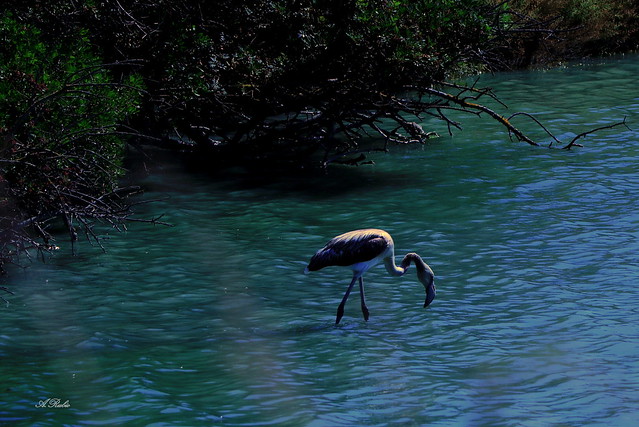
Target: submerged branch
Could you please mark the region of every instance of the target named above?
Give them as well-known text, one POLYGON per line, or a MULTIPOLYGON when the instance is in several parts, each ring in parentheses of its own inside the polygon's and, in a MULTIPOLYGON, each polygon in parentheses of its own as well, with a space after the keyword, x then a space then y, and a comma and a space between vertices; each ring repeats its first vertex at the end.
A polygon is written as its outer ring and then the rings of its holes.
MULTIPOLYGON (((3 286, 0 286, 0 290, 10 294, 12 295, 16 295, 14 293, 7 288, 3 286)), ((1 299, 5 302, 7 306, 9 305, 9 301, 6 299, 1 295, 0 294, 0 299, 1 299)))

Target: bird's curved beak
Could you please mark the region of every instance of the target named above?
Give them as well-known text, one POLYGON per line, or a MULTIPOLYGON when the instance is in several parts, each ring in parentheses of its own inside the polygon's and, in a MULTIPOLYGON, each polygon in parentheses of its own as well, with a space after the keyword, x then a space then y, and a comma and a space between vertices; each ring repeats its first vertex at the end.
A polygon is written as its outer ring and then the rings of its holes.
POLYGON ((426 299, 424 304, 424 308, 428 307, 434 299, 436 295, 436 288, 433 280, 433 282, 426 288, 426 299))

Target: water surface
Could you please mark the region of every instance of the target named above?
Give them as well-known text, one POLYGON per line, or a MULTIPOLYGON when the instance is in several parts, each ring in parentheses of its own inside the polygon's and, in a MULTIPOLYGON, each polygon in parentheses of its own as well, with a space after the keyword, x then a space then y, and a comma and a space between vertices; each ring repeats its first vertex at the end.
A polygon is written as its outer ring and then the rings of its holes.
MULTIPOLYGON (((639 286, 639 173, 639 133, 619 128, 586 138, 585 147, 568 151, 531 147, 510 141, 502 129, 488 119, 466 119, 464 130, 449 138, 442 124, 425 122, 443 136, 422 146, 393 147, 390 153, 372 155, 376 165, 334 169, 326 176, 271 180, 240 175, 214 180, 172 164, 159 167, 142 183, 149 189, 144 198, 161 200, 137 208, 141 218, 161 215, 173 228, 134 223, 125 234, 104 229, 106 253, 83 242, 74 258, 61 235, 61 250, 45 263, 32 262, 26 270, 14 270, 1 283, 14 291, 0 317, 0 423, 15 425, 312 425, 632 425, 639 417, 639 286), (381 267, 366 275, 370 321, 362 320, 357 292, 353 292, 340 326, 333 326, 336 308, 350 279, 349 271, 333 267, 306 276, 301 273, 310 256, 335 234, 362 227, 384 228, 394 236, 398 257, 411 250, 421 254, 437 274, 438 295, 429 309, 423 309, 423 288, 412 273, 401 278, 390 278, 381 267), (50 398, 69 407, 36 407, 50 398)), ((513 111, 533 112, 564 140, 573 134, 627 117, 631 127, 639 128, 639 56, 631 56, 564 68, 481 77, 484 84, 492 86, 513 111)), ((533 127, 521 124, 537 138, 544 136, 533 127)))

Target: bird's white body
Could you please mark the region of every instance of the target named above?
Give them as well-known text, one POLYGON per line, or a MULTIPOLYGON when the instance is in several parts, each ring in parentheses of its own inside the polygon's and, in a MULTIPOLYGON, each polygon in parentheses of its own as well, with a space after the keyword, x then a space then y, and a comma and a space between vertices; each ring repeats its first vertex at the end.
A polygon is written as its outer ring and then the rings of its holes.
POLYGON ((365 319, 368 320, 368 310, 365 303, 363 281, 362 277, 364 273, 374 266, 383 262, 390 275, 401 276, 406 272, 411 262, 415 262, 419 280, 424 284, 427 294, 426 302, 424 307, 428 306, 435 296, 434 275, 432 271, 416 253, 410 253, 405 256, 400 266, 396 265, 394 259, 394 243, 390 234, 383 230, 377 229, 363 229, 349 232, 339 235, 332 239, 312 257, 304 272, 316 271, 328 266, 343 266, 353 270, 353 278, 346 292, 338 309, 336 324, 340 321, 343 314, 344 305, 356 281, 359 280, 362 309, 365 319))
POLYGON ((375 266, 383 262, 384 258, 386 258, 385 254, 376 257, 368 261, 364 261, 347 266, 356 273, 362 275, 370 269, 375 266))

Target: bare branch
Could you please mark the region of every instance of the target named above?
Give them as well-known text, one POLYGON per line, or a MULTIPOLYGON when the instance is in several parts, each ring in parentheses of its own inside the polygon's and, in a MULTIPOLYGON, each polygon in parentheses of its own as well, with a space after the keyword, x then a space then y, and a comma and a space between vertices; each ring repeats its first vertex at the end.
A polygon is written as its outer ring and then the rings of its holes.
POLYGON ((512 125, 508 119, 485 106, 480 104, 470 102, 445 92, 431 88, 423 88, 423 91, 460 106, 466 111, 474 111, 486 113, 498 122, 505 126, 511 134, 514 134, 518 140, 522 141, 534 146, 538 146, 539 144, 531 139, 513 125, 512 125))
MULTIPOLYGON (((524 116, 532 120, 548 134, 556 143, 561 144, 561 141, 553 134, 536 118, 530 114, 528 113, 522 112, 518 112, 513 114, 507 119, 510 120, 515 117, 520 116, 524 116)), ((552 148, 553 142, 550 142, 548 148, 552 148)))
POLYGON ((630 130, 626 122, 626 116, 621 122, 619 122, 608 125, 603 126, 581 133, 576 136, 566 145, 561 149, 569 149, 574 146, 582 146, 576 143, 577 140, 586 136, 602 130, 611 129, 619 126, 623 126, 630 130))

